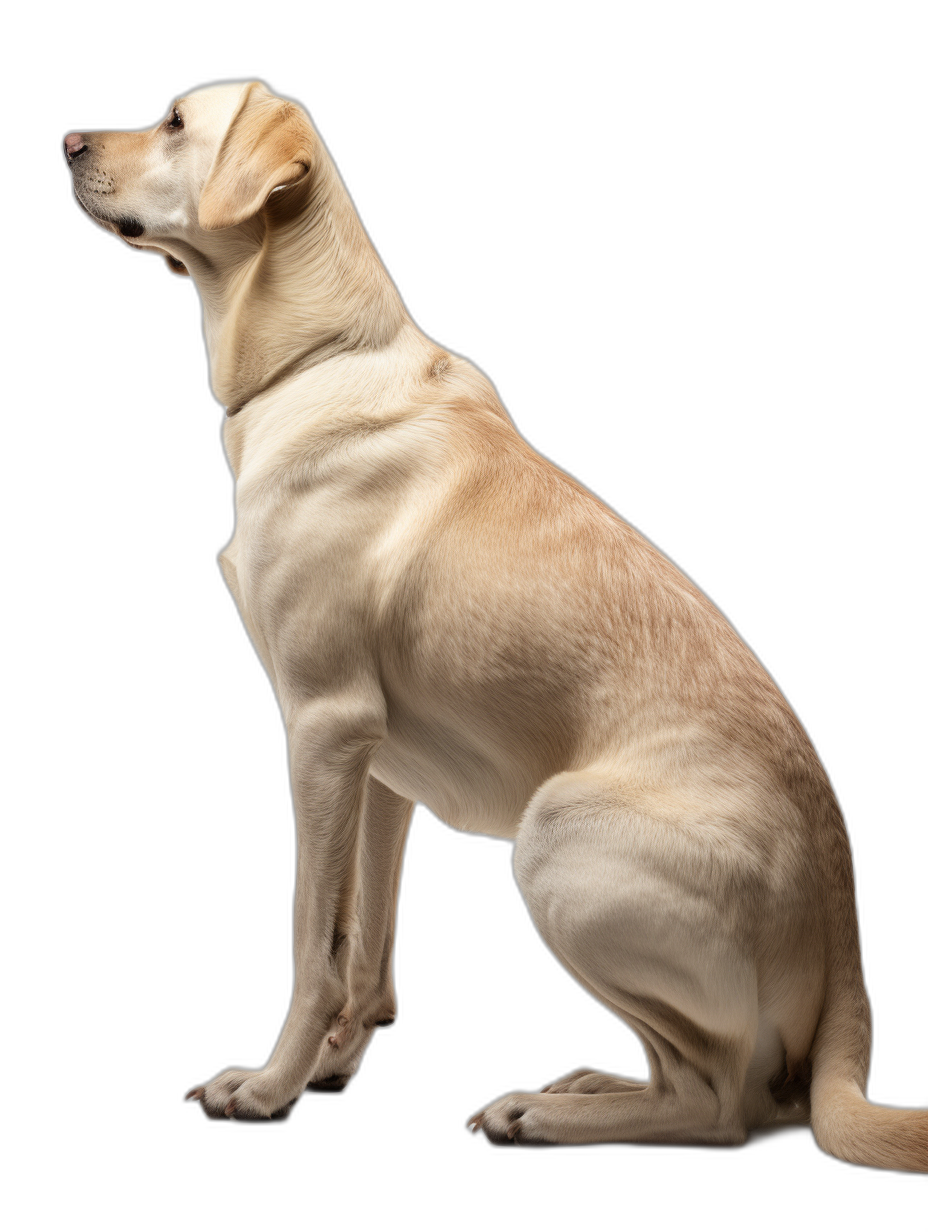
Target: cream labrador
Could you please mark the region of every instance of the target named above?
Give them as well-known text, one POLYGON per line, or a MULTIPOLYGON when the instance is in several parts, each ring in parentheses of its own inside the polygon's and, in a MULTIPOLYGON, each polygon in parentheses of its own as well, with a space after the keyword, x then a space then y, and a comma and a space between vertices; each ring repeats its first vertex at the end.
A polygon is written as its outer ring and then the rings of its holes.
POLYGON ((520 438, 490 383, 469 363, 432 342, 415 326, 369 241, 329 156, 304 111, 255 82, 202 89, 178 100, 151 131, 69 134, 64 143, 78 201, 98 223, 192 275, 202 298, 213 390, 228 410, 224 441, 236 480, 237 528, 220 562, 247 629, 276 689, 288 732, 298 843, 294 930, 295 984, 287 1020, 269 1062, 259 1071, 227 1070, 189 1093, 212 1117, 283 1117, 305 1087, 341 1087, 355 1071, 374 1030, 395 1016, 391 955, 402 849, 417 800, 454 827, 513 839, 515 877, 541 936, 582 985, 640 1034, 651 1068, 646 1082, 580 1069, 538 1092, 506 1094, 471 1119, 492 1141, 741 1143, 753 1127, 783 1120, 810 1121, 820 1146, 847 1161, 928 1171, 928 1111, 887 1109, 866 1101, 871 1021, 861 970, 851 857, 844 824, 827 777, 802 727, 760 664, 712 604, 646 540, 520 438))

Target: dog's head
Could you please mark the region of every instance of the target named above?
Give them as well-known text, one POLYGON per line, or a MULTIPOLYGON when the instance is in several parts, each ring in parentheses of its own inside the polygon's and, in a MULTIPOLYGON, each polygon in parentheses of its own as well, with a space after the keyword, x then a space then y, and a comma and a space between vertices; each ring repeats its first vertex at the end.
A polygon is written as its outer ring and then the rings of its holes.
POLYGON ((194 253, 211 254, 210 234, 245 225, 262 211, 272 193, 302 180, 311 168, 316 139, 306 114, 294 103, 277 98, 259 82, 215 86, 193 92, 172 104, 165 119, 147 131, 71 133, 63 140, 78 202, 99 223, 134 246, 164 252, 172 269, 186 274, 183 259, 194 253))

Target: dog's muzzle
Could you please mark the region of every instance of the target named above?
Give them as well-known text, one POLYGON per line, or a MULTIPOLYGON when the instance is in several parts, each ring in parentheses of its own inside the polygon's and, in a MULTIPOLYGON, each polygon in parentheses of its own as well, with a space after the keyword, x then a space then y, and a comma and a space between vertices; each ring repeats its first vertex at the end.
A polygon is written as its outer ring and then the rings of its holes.
MULTIPOLYGON (((115 218, 92 209, 79 191, 76 196, 80 204, 97 220, 113 224, 122 236, 128 238, 137 238, 143 234, 145 229, 141 221, 133 216, 127 215, 115 218)), ((64 151, 69 168, 75 173, 75 162, 89 151, 89 147, 82 134, 74 132, 65 136, 63 143, 64 151)))

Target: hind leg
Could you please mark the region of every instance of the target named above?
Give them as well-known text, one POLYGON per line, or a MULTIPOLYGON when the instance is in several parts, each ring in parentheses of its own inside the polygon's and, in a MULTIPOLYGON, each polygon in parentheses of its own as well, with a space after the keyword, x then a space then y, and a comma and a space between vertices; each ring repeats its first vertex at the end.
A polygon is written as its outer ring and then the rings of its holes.
POLYGON ((646 1084, 581 1070, 542 1093, 514 1093, 494 1102, 471 1120, 494 1141, 514 1140, 560 1143, 615 1141, 725 1143, 744 1142, 749 1121, 746 1080, 757 1037, 758 1013, 756 971, 747 951, 736 897, 728 893, 736 872, 726 866, 726 849, 708 850, 709 837, 694 836, 622 803, 614 785, 598 776, 562 775, 537 793, 520 827, 515 856, 515 875, 536 924, 545 941, 580 982, 631 1026, 642 1039, 651 1067, 646 1084))

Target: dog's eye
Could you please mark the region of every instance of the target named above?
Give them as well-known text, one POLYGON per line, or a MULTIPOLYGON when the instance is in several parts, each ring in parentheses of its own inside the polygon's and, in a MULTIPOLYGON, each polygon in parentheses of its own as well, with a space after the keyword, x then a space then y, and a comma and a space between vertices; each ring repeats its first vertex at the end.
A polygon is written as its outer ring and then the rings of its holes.
POLYGON ((172 116, 168 123, 168 127, 176 130, 183 128, 183 120, 176 108, 173 111, 172 116))

